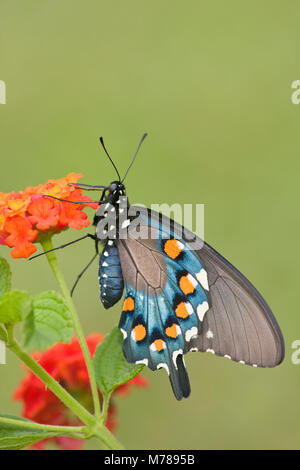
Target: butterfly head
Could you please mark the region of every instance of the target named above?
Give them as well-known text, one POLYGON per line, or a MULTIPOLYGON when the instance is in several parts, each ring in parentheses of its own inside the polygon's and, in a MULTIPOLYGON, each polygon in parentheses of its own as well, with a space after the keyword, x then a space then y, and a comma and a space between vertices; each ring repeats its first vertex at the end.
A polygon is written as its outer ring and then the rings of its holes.
POLYGON ((123 183, 119 181, 114 181, 110 183, 110 185, 105 188, 102 200, 105 203, 109 202, 110 203, 114 205, 115 204, 119 201, 120 197, 125 196, 126 196, 126 194, 125 187, 123 183))
MULTIPOLYGON (((97 226, 98 223, 101 219, 106 218, 109 213, 114 216, 118 217, 121 204, 123 205, 127 203, 125 187, 123 183, 117 180, 111 182, 108 186, 104 187, 103 186, 102 195, 99 202, 99 206, 94 217, 93 224, 97 226)), ((111 222, 112 226, 116 223, 111 222)))
POLYGON ((125 193, 125 187, 123 183, 119 181, 115 181, 111 182, 108 188, 108 191, 110 195, 124 195, 125 193))
POLYGON ((116 208, 119 208, 120 200, 120 198, 126 196, 126 192, 125 187, 123 183, 117 180, 111 182, 108 186, 104 187, 100 201, 99 200, 100 204, 105 206, 108 203, 112 205, 116 208))

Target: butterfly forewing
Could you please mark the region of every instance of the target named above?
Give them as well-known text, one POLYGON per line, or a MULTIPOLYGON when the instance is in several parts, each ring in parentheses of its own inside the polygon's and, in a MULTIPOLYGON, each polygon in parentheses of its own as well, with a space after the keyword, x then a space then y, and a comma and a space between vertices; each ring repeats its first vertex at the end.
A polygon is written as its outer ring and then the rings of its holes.
POLYGON ((208 274, 208 280, 210 288, 211 306, 203 322, 203 330, 197 339, 193 340, 194 347, 201 351, 211 351, 218 355, 225 356, 239 362, 261 367, 274 367, 284 359, 284 342, 280 328, 271 310, 257 290, 243 275, 209 245, 205 244, 197 253, 202 260, 208 274))

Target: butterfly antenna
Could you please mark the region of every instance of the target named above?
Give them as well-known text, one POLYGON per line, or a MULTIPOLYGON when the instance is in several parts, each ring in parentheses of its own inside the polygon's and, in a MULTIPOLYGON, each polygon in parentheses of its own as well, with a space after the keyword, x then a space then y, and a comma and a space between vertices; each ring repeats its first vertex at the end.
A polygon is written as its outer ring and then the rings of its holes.
POLYGON ((129 171, 133 164, 141 146, 144 140, 147 136, 149 134, 145 133, 144 133, 140 141, 136 151, 130 164, 121 182, 123 183, 129 171))
POLYGON ((101 138, 99 139, 102 146, 105 152, 113 166, 118 176, 120 182, 120 179, 121 181, 120 175, 116 166, 110 156, 104 144, 103 137, 99 137, 101 138))

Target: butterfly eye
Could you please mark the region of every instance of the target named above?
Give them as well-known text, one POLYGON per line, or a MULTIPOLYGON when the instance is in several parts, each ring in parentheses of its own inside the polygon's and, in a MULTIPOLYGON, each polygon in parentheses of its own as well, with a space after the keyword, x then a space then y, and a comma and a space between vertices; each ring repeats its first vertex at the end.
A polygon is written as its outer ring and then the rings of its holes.
POLYGON ((116 183, 112 183, 109 188, 109 189, 111 193, 115 191, 117 188, 118 187, 116 183))

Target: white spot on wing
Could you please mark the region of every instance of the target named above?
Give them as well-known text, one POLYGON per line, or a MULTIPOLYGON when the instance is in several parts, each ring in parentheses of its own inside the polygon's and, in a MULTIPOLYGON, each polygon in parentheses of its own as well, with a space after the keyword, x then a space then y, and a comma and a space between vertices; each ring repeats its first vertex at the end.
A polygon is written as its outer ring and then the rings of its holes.
POLYGON ((194 288, 195 287, 196 287, 198 283, 197 282, 195 278, 190 274, 188 274, 187 277, 189 281, 190 281, 194 288))
POLYGON ((177 245, 181 252, 184 248, 184 244, 178 240, 177 241, 177 245))
POLYGON ((122 223, 121 229, 122 228, 123 229, 129 226, 130 224, 130 220, 128 219, 126 220, 122 223))
POLYGON ((167 372, 169 376, 169 369, 167 364, 165 363, 160 363, 157 365, 157 369, 159 369, 164 368, 167 372))
POLYGON ((123 329, 121 327, 120 331, 122 332, 124 340, 125 339, 127 338, 127 332, 123 329))
POLYGON ((113 241, 111 240, 109 240, 108 243, 109 246, 112 246, 113 245, 113 241))
POLYGON ((206 334, 206 336, 209 340, 209 338, 213 338, 213 336, 214 336, 212 331, 209 329, 206 334))
POLYGON ((204 289, 208 291, 209 289, 208 283, 207 274, 204 268, 202 268, 199 273, 196 274, 196 276, 199 282, 204 289))
POLYGON ((198 305, 197 307, 197 311, 198 317, 200 321, 203 321, 204 316, 207 311, 209 310, 209 306, 207 301, 202 302, 204 303, 198 305))
POLYGON ((139 364, 146 364, 144 365, 148 366, 148 360, 146 357, 145 359, 139 360, 138 360, 134 363, 139 364))
POLYGON ((240 361, 239 362, 239 363, 244 365, 245 363, 246 362, 242 360, 240 361))
POLYGON ((186 302, 185 305, 189 315, 191 315, 194 311, 192 306, 190 302, 186 302))
POLYGON ((173 357, 172 355, 173 362, 177 370, 177 364, 176 362, 178 355, 183 354, 183 350, 182 349, 178 349, 180 350, 177 350, 173 352, 173 357))
POLYGON ((103 267, 107 267, 108 265, 108 263, 107 262, 103 262, 102 265, 103 267))
POLYGON ((192 328, 186 331, 185 335, 185 339, 188 343, 193 337, 197 336, 198 332, 198 331, 197 327, 192 327, 192 328))
POLYGON ((210 348, 206 349, 206 352, 211 352, 209 353, 215 354, 215 351, 212 349, 208 349, 210 348))
POLYGON ((179 325, 176 325, 176 330, 178 335, 181 335, 182 333, 181 329, 179 325))
POLYGON ((224 358, 232 359, 231 358, 231 356, 226 354, 225 356, 224 354, 224 358))
POLYGON ((106 251, 105 250, 103 254, 106 258, 108 256, 108 252, 106 251))

